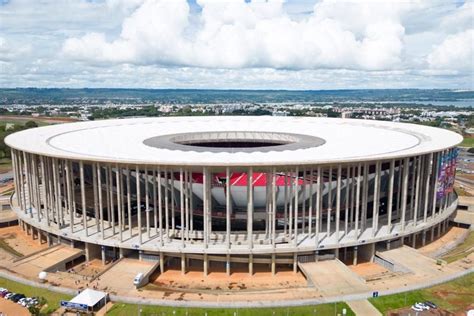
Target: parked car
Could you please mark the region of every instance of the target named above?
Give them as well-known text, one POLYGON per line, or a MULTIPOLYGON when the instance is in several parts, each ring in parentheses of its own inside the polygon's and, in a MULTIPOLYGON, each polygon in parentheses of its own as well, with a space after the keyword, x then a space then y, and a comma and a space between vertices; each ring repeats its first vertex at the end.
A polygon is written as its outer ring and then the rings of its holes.
POLYGON ((26 298, 22 298, 18 300, 17 304, 24 306, 26 305, 22 305, 27 301, 28 298, 24 297, 26 298))
POLYGON ((430 301, 426 301, 423 303, 431 308, 436 309, 437 307, 438 306, 434 303, 430 301))
POLYGON ((420 303, 415 303, 415 306, 421 308, 423 310, 429 310, 430 308, 429 306, 424 304, 425 303, 418 302, 420 303))
POLYGON ((414 305, 410 307, 412 308, 411 309, 418 312, 422 312, 423 310, 422 308, 417 306, 418 305, 414 305))
POLYGON ((16 294, 16 293, 11 292, 5 295, 6 300, 7 299, 10 299, 12 296, 16 294))
POLYGON ((18 294, 14 295, 11 299, 13 302, 17 303, 20 299, 25 298, 25 295, 23 294, 18 294))

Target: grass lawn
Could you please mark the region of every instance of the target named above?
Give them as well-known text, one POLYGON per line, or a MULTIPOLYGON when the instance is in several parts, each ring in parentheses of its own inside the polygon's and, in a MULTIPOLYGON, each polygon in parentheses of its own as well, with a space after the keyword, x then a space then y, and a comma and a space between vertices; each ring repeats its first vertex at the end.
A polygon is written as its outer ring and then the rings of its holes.
POLYGON ((210 316, 234 316, 234 311, 236 316, 251 316, 256 315, 260 316, 287 315, 301 316, 308 315, 342 315, 342 310, 344 307, 347 311, 347 315, 355 315, 345 303, 329 304, 325 304, 313 306, 301 307, 275 308, 244 308, 238 309, 234 308, 230 309, 194 308, 179 308, 155 306, 126 304, 120 303, 116 303, 106 315, 117 315, 124 316, 139 315, 139 309, 143 310, 140 315, 170 315, 174 316, 187 315, 192 316, 196 315, 203 316, 205 315, 210 316))
POLYGON ((391 310, 409 306, 417 302, 429 300, 435 303, 440 307, 452 313, 463 312, 469 305, 473 303, 474 291, 474 273, 470 274, 452 281, 435 286, 430 288, 374 298, 370 298, 369 301, 383 314, 391 310))
POLYGON ((474 137, 464 137, 464 138, 460 145, 458 146, 467 147, 474 147, 474 137))
POLYGON ((0 159, 0 173, 4 173, 10 171, 12 168, 12 163, 10 159, 2 158, 4 159, 0 159))
POLYGON ((441 258, 449 263, 450 263, 467 256, 473 252, 474 252, 474 231, 471 231, 463 243, 462 243, 455 248, 450 251, 441 258))
POLYGON ((71 296, 50 291, 45 289, 33 287, 16 282, 12 281, 2 278, 0 278, 0 287, 5 287, 10 291, 18 293, 22 293, 27 296, 33 296, 44 297, 48 303, 42 308, 41 312, 46 314, 50 314, 59 308, 61 300, 68 300, 72 298, 71 296))

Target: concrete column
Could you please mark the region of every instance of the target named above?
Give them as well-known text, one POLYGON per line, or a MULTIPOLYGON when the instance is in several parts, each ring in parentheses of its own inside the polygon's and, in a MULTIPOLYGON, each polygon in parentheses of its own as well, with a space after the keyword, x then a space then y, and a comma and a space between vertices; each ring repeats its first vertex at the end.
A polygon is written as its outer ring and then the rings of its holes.
POLYGON ((402 183, 403 181, 402 194, 402 202, 401 209, 402 207, 401 226, 402 233, 405 229, 405 221, 407 205, 407 201, 408 181, 409 161, 409 158, 405 158, 404 160, 403 167, 403 176, 402 183))
MULTIPOLYGON (((344 237, 346 237, 348 233, 349 225, 349 217, 353 217, 349 214, 350 194, 351 192, 352 194, 352 190, 350 190, 350 187, 353 182, 352 183, 353 172, 354 168, 349 167, 348 165, 346 170, 345 185, 345 202, 344 231, 344 237), (350 181, 351 178, 351 183, 350 181)), ((353 210, 351 207, 351 212, 352 214, 353 210)))
POLYGON ((425 223, 427 222, 428 208, 429 202, 430 182, 430 178, 432 170, 432 166, 431 164, 433 160, 433 153, 430 153, 428 157, 425 161, 426 161, 425 166, 425 188, 424 201, 424 205, 423 222, 425 223))
POLYGON ((412 241, 412 248, 415 248, 416 250, 416 241, 417 233, 415 233, 411 235, 412 241))
POLYGON ((92 172, 93 176, 92 179, 93 185, 94 205, 95 220, 97 233, 98 232, 100 231, 99 213, 98 202, 98 194, 97 189, 98 191, 97 184, 97 165, 95 162, 92 166, 92 172))
POLYGON ((373 238, 376 234, 378 230, 379 205, 379 194, 380 186, 381 162, 377 161, 375 165, 376 170, 375 171, 374 187, 373 208, 372 232, 372 236, 373 238))
POLYGON ((135 169, 136 173, 136 194, 137 208, 138 228, 138 240, 140 246, 143 242, 142 237, 142 222, 141 197, 140 176, 140 170, 138 165, 137 164, 135 169))
MULTIPOLYGON (((313 205, 314 185, 314 180, 313 182, 314 176, 314 172, 312 168, 310 170, 310 174, 309 189, 310 187, 309 194, 309 208, 308 229, 308 236, 311 237, 312 233, 313 212, 313 205)), ((275 182, 275 170, 273 170, 273 179, 275 182)), ((274 194, 276 192, 275 185, 273 185, 273 190, 274 194)), ((276 205, 275 206, 275 217, 274 222, 276 219, 276 205)), ((276 204, 275 200, 274 204, 276 204)))
POLYGON ((414 226, 415 228, 417 224, 417 220, 419 209, 420 194, 421 192, 420 188, 421 178, 422 162, 422 158, 420 155, 417 160, 416 182, 415 189, 415 200, 413 208, 413 220, 414 226))
POLYGON ((272 253, 271 262, 271 268, 272 276, 275 276, 276 272, 276 257, 275 253, 272 253))
POLYGON ((49 233, 46 233, 46 241, 48 246, 50 247, 52 245, 52 241, 51 237, 49 233))
POLYGON ((370 258, 370 262, 374 262, 375 258, 375 243, 372 243, 371 246, 370 252, 371 250, 370 258))
POLYGON ((121 258, 119 259, 124 258, 124 249, 123 248, 119 248, 119 258, 121 258))
MULTIPOLYGON (((127 199, 127 203, 128 221, 128 225, 129 235, 131 239, 133 235, 132 226, 132 221, 131 202, 131 172, 129 167, 127 165, 126 170, 126 181, 127 199)), ((103 224, 104 223, 100 224, 103 225, 103 224)))
POLYGON ((289 243, 290 243, 293 237, 293 205, 294 205, 293 201, 294 187, 292 179, 293 173, 291 172, 287 172, 287 176, 289 177, 288 182, 289 193, 288 200, 289 215, 288 218, 288 229, 289 243))
POLYGON ((360 201, 361 173, 361 163, 358 163, 357 170, 356 189, 355 218, 355 235, 354 233, 355 240, 357 240, 359 236, 359 215, 360 201))
POLYGON ((185 217, 184 210, 185 212, 184 187, 184 177, 183 170, 184 169, 180 168, 180 181, 179 185, 180 189, 180 216, 181 236, 181 245, 184 249, 185 245, 185 224, 184 219, 185 221, 185 217))
POLYGON ((368 173, 369 165, 366 163, 364 163, 363 182, 362 186, 363 190, 362 197, 362 206, 361 223, 360 228, 361 226, 361 230, 360 234, 362 234, 366 228, 367 215, 368 201, 368 173))
POLYGON ((386 245, 386 250, 390 250, 391 248, 391 241, 389 240, 387 240, 386 245))
POLYGON ((276 216, 277 208, 276 203, 277 205, 276 198, 276 170, 274 167, 272 170, 272 175, 271 180, 272 178, 271 193, 271 233, 272 231, 271 236, 272 248, 274 249, 276 245, 276 216))
POLYGON ((229 276, 231 275, 230 264, 230 255, 228 252, 226 255, 226 275, 229 276))
MULTIPOLYGON (((163 207, 162 184, 161 171, 158 167, 157 171, 158 177, 158 187, 157 185, 158 192, 157 196, 158 202, 158 220, 159 224, 160 240, 160 244, 161 248, 164 244, 163 233, 163 207)), ((164 255, 160 255, 160 259, 162 256, 164 255)))
POLYGON ((297 253, 294 253, 293 258, 293 272, 296 273, 297 273, 297 253))
POLYGON ((391 233, 392 227, 392 222, 393 202, 394 181, 395 169, 395 160, 391 160, 390 162, 389 181, 388 202, 387 209, 388 217, 387 222, 388 232, 391 233))
MULTIPOLYGON (((157 212, 158 208, 157 191, 158 186, 157 185, 157 171, 156 167, 152 169, 152 188, 153 192, 152 196, 153 200, 153 221, 155 233, 155 237, 158 233, 158 216, 157 212)), ((188 222, 186 222, 186 228, 188 228, 188 222)), ((123 196, 123 191, 122 194, 123 196)))
POLYGON ((433 219, 436 215, 436 210, 437 194, 439 183, 438 185, 439 161, 440 157, 440 153, 436 153, 434 158, 433 161, 433 167, 434 187, 432 201, 432 217, 433 219))
POLYGON ((357 265, 358 255, 358 248, 359 247, 355 246, 353 252, 353 265, 357 265))
POLYGON ((294 188, 294 246, 298 246, 298 211, 299 191, 299 186, 298 182, 299 178, 299 171, 297 166, 295 171, 294 188))
POLYGON ((160 253, 159 257, 160 273, 164 273, 165 272, 164 263, 164 253, 160 253))
MULTIPOLYGON (((306 234, 306 226, 307 228, 306 222, 307 218, 306 217, 307 210, 309 209, 309 204, 307 207, 307 198, 308 198, 306 189, 308 186, 309 182, 307 178, 308 178, 308 171, 305 169, 303 169, 302 186, 302 235, 306 234)), ((308 227, 310 226, 309 224, 308 227)))
POLYGON ((209 266, 208 259, 208 255, 207 253, 205 254, 204 255, 203 265, 204 277, 207 277, 208 273, 208 264, 209 266))
POLYGON ((247 177, 247 224, 248 240, 249 248, 252 249, 253 247, 253 214, 254 210, 253 199, 253 170, 251 166, 248 170, 247 177))
POLYGON ((335 222, 336 220, 335 230, 336 242, 339 243, 339 229, 340 215, 341 207, 340 209, 341 195, 341 165, 339 164, 337 168, 336 197, 336 216, 335 222))
POLYGON ((226 169, 226 242, 227 250, 229 250, 231 246, 230 241, 231 221, 231 206, 232 208, 231 201, 231 195, 230 174, 230 169, 228 166, 226 169))
POLYGON ((90 260, 90 254, 89 243, 85 242, 85 259, 88 264, 90 260))
POLYGON ((121 243, 123 240, 122 215, 122 208, 121 197, 123 193, 122 194, 121 185, 121 168, 120 170, 118 163, 116 166, 116 196, 117 200, 118 220, 119 239, 121 243))
POLYGON ((208 215, 209 201, 210 197, 208 196, 209 190, 207 189, 208 183, 209 173, 208 175, 208 170, 205 166, 203 169, 203 233, 204 247, 207 248, 208 246, 208 215))
POLYGON ((284 177, 284 201, 284 236, 287 237, 288 223, 288 175, 286 171, 285 170, 284 177))
MULTIPOLYGON (((58 187, 57 166, 56 159, 52 159, 52 163, 53 193, 54 196, 53 201, 52 199, 55 211, 55 217, 56 223, 59 230, 61 228, 60 223, 60 204, 58 192, 58 187)), ((28 194, 29 192, 30 206, 31 208, 31 191, 29 188, 28 194)), ((83 212, 83 219, 86 215, 83 209, 85 209, 83 205, 82 204, 83 212)), ((31 182, 29 173, 28 172, 27 177, 29 182, 31 182)), ((29 168, 29 164, 27 162, 27 168, 29 168)), ((82 181, 81 183, 81 193, 82 191, 82 181)), ((87 229, 86 224, 83 225, 87 229)), ((86 232, 86 237, 87 235, 87 231, 86 232)))
POLYGON ((184 275, 186 274, 186 258, 184 253, 181 253, 181 274, 184 275))
POLYGON ((87 217, 86 210, 87 208, 86 203, 85 192, 84 173, 84 166, 83 161, 80 161, 79 166, 80 164, 80 179, 81 199, 81 205, 82 213, 83 225, 86 237, 88 236, 87 217))
POLYGON ((329 167, 329 171, 328 178, 329 176, 328 185, 328 191, 327 195, 328 197, 327 202, 328 200, 327 213, 327 225, 326 230, 328 239, 331 235, 330 228, 331 222, 332 202, 332 166, 329 167))
POLYGON ((253 274, 253 254, 249 254, 249 275, 252 276, 253 274))
MULTIPOLYGON (((102 167, 98 163, 97 165, 97 171, 98 191, 98 198, 99 214, 100 228, 102 239, 106 238, 105 237, 104 224, 104 218, 103 211, 104 213, 103 197, 102 192, 103 194, 102 183, 101 171, 102 167)), ((130 232, 130 236, 131 238, 131 234, 130 232)))
POLYGON ((101 246, 101 255, 102 265, 105 265, 106 263, 106 259, 105 246, 101 246))
POLYGON ((425 246, 426 244, 426 233, 425 229, 422 233, 422 246, 425 246))
POLYGON ((321 183, 322 179, 321 174, 321 168, 319 165, 317 169, 317 175, 316 200, 316 204, 315 235, 315 246, 318 247, 319 245, 319 240, 320 224, 321 216, 320 218, 321 208, 321 203, 322 197, 321 199, 322 191, 322 187, 321 183))

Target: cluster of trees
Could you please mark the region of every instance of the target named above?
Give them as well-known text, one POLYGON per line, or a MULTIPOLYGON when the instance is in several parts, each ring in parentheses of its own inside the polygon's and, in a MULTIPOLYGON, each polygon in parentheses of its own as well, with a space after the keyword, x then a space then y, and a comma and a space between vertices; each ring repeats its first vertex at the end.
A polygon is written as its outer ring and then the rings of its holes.
POLYGON ((117 108, 110 108, 96 107, 92 108, 92 115, 88 118, 92 120, 99 119, 111 118, 124 117, 130 117, 143 116, 150 117, 161 116, 163 113, 158 110, 155 106, 150 105, 150 106, 139 107, 135 108, 127 108, 123 109, 117 108))
POLYGON ((11 158, 11 151, 9 147, 5 144, 5 137, 12 133, 31 128, 38 127, 38 124, 34 121, 28 121, 24 124, 15 124, 12 126, 7 128, 8 124, 0 124, 0 159, 6 158, 9 159, 11 158))

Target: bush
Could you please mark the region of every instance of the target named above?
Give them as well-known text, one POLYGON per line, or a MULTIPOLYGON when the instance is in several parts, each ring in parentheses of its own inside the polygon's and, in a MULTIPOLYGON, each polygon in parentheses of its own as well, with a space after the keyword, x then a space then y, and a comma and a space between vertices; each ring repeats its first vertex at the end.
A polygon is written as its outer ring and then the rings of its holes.
POLYGON ((27 121, 25 124, 25 128, 30 129, 28 128, 33 128, 38 127, 38 124, 34 121, 27 121))

